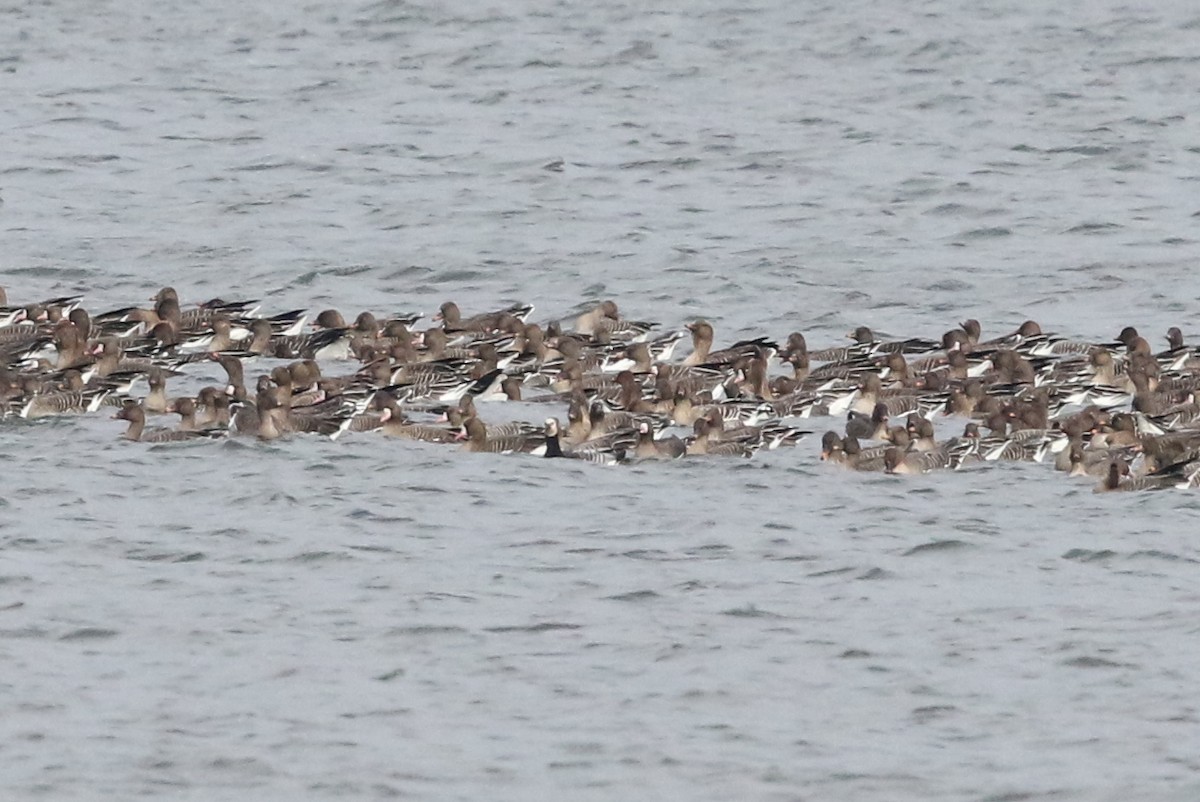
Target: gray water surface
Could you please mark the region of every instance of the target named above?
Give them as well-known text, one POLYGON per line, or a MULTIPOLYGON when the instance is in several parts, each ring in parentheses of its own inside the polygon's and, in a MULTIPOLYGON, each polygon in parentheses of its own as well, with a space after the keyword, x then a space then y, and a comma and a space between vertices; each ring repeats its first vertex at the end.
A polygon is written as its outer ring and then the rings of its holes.
MULTIPOLYGON (((0 426, 0 780, 15 798, 185 798, 1111 800, 1200 798, 1195 493, 1100 495, 1037 464, 914 478, 848 475, 819 464, 817 439, 746 462, 698 461, 608 470, 359 437, 165 448, 118 442, 118 423, 98 417, 0 426)), ((144 301, 166 283, 192 303, 214 296, 263 298, 267 312, 294 308, 426 312, 451 298, 471 312, 525 300, 543 322, 611 296, 628 316, 675 328, 700 315, 715 322, 719 340, 803 330, 816 348, 861 322, 900 336, 934 336, 968 316, 996 335, 1031 317, 1067 335, 1104 340, 1133 323, 1158 345, 1170 324, 1197 335, 1200 13, 1193 4, 879 3, 493 4, 159 2, 19 4, 0 9, 0 282, 16 302, 81 291, 92 311, 144 301)), ((496 419, 544 412, 501 405, 486 412, 496 419)))

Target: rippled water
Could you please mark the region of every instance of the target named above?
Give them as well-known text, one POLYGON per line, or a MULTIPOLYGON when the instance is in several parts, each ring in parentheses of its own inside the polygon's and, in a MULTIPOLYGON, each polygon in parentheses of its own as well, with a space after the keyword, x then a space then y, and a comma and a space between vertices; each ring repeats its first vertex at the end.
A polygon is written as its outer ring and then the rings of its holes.
MULTIPOLYGON (((1195 494, 1101 496, 1038 465, 906 479, 836 473, 817 463, 815 441, 744 462, 704 461, 616 470, 463 453, 366 437, 162 448, 115 442, 115 422, 99 418, 0 426, 0 766, 4 785, 20 797, 608 799, 1195 799, 1200 793, 1195 494)), ((15 301, 83 291, 92 310, 139 301, 169 282, 189 301, 216 295, 262 297, 268 306, 425 311, 452 297, 470 312, 526 300, 547 320, 609 295, 631 316, 674 326, 700 314, 717 322, 719 339, 802 330, 819 346, 861 322, 901 335, 934 335, 968 315, 996 334, 1031 316, 1068 335, 1108 339, 1129 322, 1158 338, 1170 324, 1197 333, 1198 12, 1193 4, 850 3, 725 5, 311 3, 298 8, 207 3, 28 3, 0 9, 1 281, 15 301)))

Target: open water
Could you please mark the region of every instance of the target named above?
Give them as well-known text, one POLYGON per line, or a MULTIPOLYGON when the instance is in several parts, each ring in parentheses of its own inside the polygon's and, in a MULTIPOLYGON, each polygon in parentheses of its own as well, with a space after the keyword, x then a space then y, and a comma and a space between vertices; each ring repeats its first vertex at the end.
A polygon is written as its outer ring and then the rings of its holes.
MULTIPOLYGON (((817 462, 818 439, 747 462, 707 461, 613 469, 480 455, 365 436, 164 448, 117 442, 118 423, 99 417, 0 426, 0 785, 10 799, 338 799, 1189 800, 1200 798, 1200 566, 1194 493, 1096 495, 1038 464, 913 478, 849 475, 817 462)), ((0 281, 15 302, 83 291, 92 311, 141 301, 169 283, 189 302, 216 296, 264 298, 265 307, 426 312, 453 298, 469 313, 526 300, 543 322, 609 296, 630 316, 677 327, 699 315, 714 321, 721 342, 800 329, 817 348, 862 322, 894 335, 934 336, 968 316, 998 335, 1029 317, 1068 335, 1105 340, 1132 323, 1158 344, 1170 324, 1199 335, 1200 11, 1192 2, 1051 4, 1024 2, 377 3, 49 2, 0 7, 0 281)))

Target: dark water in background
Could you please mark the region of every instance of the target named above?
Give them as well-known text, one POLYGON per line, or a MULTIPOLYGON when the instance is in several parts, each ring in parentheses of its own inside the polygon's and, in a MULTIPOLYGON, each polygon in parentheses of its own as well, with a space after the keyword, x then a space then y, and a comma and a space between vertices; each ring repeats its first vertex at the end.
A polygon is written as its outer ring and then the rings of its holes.
MULTIPOLYGON (((315 798, 1194 799, 1200 795, 1195 494, 1100 497, 1039 465, 901 480, 830 472, 816 461, 816 440, 745 463, 704 461, 612 471, 462 453, 365 437, 157 449, 115 442, 116 423, 100 418, 0 426, 0 781, 21 798, 315 798)), ((896 334, 933 336, 968 315, 996 334, 1031 316, 1068 335, 1106 339, 1130 322, 1158 340, 1170 324, 1197 334, 1200 12, 1190 3, 984 6, 936 0, 908 9, 877 2, 754 5, 416 4, 26 3, 0 9, 0 280, 15 301, 83 291, 92 310, 139 301, 169 282, 189 301, 216 295, 262 297, 272 311, 295 307, 432 311, 450 297, 470 312, 528 300, 542 321, 611 295, 628 315, 677 326, 697 315, 716 321, 719 339, 802 330, 819 346, 861 322, 896 334)))

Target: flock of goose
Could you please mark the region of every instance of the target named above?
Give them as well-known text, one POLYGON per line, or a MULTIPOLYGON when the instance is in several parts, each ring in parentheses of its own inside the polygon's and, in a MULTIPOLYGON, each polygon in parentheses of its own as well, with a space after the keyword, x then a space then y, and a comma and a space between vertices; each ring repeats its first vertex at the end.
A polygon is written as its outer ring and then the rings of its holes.
POLYGON ((1157 352, 1130 326, 1111 342, 1090 343, 1047 334, 1032 320, 1003 336, 984 340, 980 323, 969 319, 937 339, 880 339, 865 325, 845 345, 810 351, 801 332, 790 333, 783 345, 763 336, 714 350, 714 327, 701 319, 687 324, 692 349, 682 360, 672 358, 684 332, 659 333, 654 323, 626 319, 610 299, 564 323, 530 324, 530 305, 467 316, 448 301, 425 327, 417 314, 380 317, 364 311, 349 324, 337 310, 322 311, 308 327, 306 309, 261 316, 257 302, 214 299, 184 308, 174 288, 162 287, 149 305, 89 314, 78 296, 12 305, 0 286, 0 418, 36 418, 113 410, 112 417, 127 422, 124 438, 149 444, 246 435, 269 441, 295 433, 379 432, 385 436, 450 444, 475 452, 524 453, 605 463, 698 456, 752 456, 757 450, 792 446, 810 432, 797 420, 829 415, 839 423, 821 438, 821 459, 849 469, 908 474, 1000 461, 1048 462, 1074 476, 1095 476, 1098 491, 1200 486, 1200 350, 1186 346, 1178 328, 1168 331, 1168 348, 1157 352), (565 407, 565 422, 549 414, 544 424, 483 422, 475 404, 499 398, 565 407), (190 395, 170 396, 166 384, 192 372, 212 376, 218 365, 226 380, 190 395), (938 441, 931 419, 962 417, 962 434, 938 441), (244 379, 248 365, 263 366, 251 390, 244 379), (173 421, 173 426, 146 427, 150 417, 173 421))

